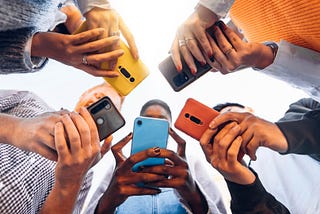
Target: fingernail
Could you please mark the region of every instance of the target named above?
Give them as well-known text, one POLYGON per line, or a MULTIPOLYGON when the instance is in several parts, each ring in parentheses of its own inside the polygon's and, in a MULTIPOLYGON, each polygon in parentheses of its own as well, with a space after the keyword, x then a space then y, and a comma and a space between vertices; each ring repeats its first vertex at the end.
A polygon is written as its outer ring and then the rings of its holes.
POLYGON ((182 69, 182 67, 180 66, 178 66, 176 67, 178 71, 181 71, 182 69))
POLYGON ((194 76, 195 75, 197 71, 196 68, 191 68, 191 72, 194 76))
POLYGON ((216 128, 216 124, 215 121, 212 121, 209 125, 210 130, 211 129, 215 129, 216 128))
POLYGON ((158 147, 154 147, 153 150, 155 153, 160 153, 160 148, 158 147))

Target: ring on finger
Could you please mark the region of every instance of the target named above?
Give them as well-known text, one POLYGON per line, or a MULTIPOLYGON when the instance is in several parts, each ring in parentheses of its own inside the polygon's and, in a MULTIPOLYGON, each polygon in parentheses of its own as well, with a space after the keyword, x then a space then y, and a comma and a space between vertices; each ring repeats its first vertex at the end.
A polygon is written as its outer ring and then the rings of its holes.
POLYGON ((184 40, 178 40, 179 47, 185 46, 186 45, 186 41, 184 40))
POLYGON ((87 65, 88 65, 87 56, 85 53, 82 58, 82 64, 87 65))
POLYGON ((185 40, 186 44, 187 43, 192 40, 195 40, 195 38, 189 37, 191 38, 186 37, 185 40))
POLYGON ((226 55, 230 54, 231 52, 234 48, 232 47, 228 48, 224 53, 226 55))

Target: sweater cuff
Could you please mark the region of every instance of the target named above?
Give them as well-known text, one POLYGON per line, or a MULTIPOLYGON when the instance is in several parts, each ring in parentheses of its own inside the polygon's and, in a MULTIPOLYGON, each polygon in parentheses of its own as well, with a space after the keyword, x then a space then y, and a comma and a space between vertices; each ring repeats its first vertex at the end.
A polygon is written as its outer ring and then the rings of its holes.
POLYGON ((104 9, 111 9, 111 4, 106 0, 78 0, 78 2, 79 8, 82 14, 84 14, 86 13, 95 7, 101 8, 104 9))
POLYGON ((38 70, 42 68, 47 60, 41 59, 37 57, 33 58, 30 57, 30 52, 31 48, 30 43, 32 37, 36 32, 35 28, 28 27, 26 28, 21 28, 16 30, 12 30, 4 31, 0 32, 0 52, 2 53, 2 57, 0 59, 0 73, 4 74, 15 73, 22 73, 33 72, 38 70), (29 52, 28 49, 28 45, 29 47, 29 52))
POLYGON ((267 193, 260 180, 259 179, 257 174, 253 169, 249 168, 255 175, 256 177, 255 181, 251 184, 247 185, 243 185, 239 184, 226 180, 227 185, 231 195, 231 204, 232 210, 238 210, 242 209, 246 207, 249 208, 254 207, 260 202, 263 197, 264 199, 263 195, 267 194, 267 193))

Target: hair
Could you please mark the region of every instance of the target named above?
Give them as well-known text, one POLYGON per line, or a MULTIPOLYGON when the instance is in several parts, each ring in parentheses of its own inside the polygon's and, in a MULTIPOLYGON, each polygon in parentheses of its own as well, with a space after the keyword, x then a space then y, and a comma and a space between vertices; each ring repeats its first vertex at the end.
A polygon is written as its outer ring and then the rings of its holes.
POLYGON ((241 108, 245 108, 245 106, 241 104, 237 103, 226 102, 226 103, 217 104, 217 105, 213 107, 213 109, 219 112, 223 109, 230 106, 236 106, 241 108))
POLYGON ((154 99, 150 100, 143 105, 140 111, 140 116, 142 116, 149 107, 152 106, 157 105, 162 107, 168 114, 170 118, 171 121, 172 117, 172 116, 170 108, 168 105, 168 104, 161 100, 157 99, 154 99))

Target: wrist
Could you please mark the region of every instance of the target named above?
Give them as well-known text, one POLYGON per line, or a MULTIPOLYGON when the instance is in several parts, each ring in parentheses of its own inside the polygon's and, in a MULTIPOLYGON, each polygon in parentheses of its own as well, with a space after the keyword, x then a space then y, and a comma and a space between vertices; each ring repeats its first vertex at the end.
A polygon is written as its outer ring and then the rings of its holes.
POLYGON ((248 168, 243 166, 242 169, 243 170, 236 171, 238 172, 229 176, 225 176, 225 179, 234 183, 236 183, 242 185, 248 185, 254 183, 254 182, 256 179, 256 177, 254 173, 248 168))
POLYGON ((264 44, 258 44, 259 48, 258 49, 259 51, 256 58, 257 59, 252 67, 259 69, 263 69, 272 64, 275 58, 277 51, 277 47, 276 43, 266 43, 264 44))
POLYGON ((205 22, 206 28, 208 28, 213 25, 213 24, 219 20, 218 16, 212 11, 209 9, 205 7, 200 4, 198 4, 195 9, 195 12, 199 18, 204 24, 205 22))
POLYGON ((0 114, 0 121, 1 119, 0 128, 2 130, 0 133, 0 142, 3 143, 15 146, 19 148, 20 148, 20 145, 17 145, 15 139, 14 141, 14 136, 20 136, 19 133, 16 135, 17 130, 19 130, 19 121, 20 119, 16 117, 4 114, 0 114), (12 133, 13 132, 15 133, 12 133))

